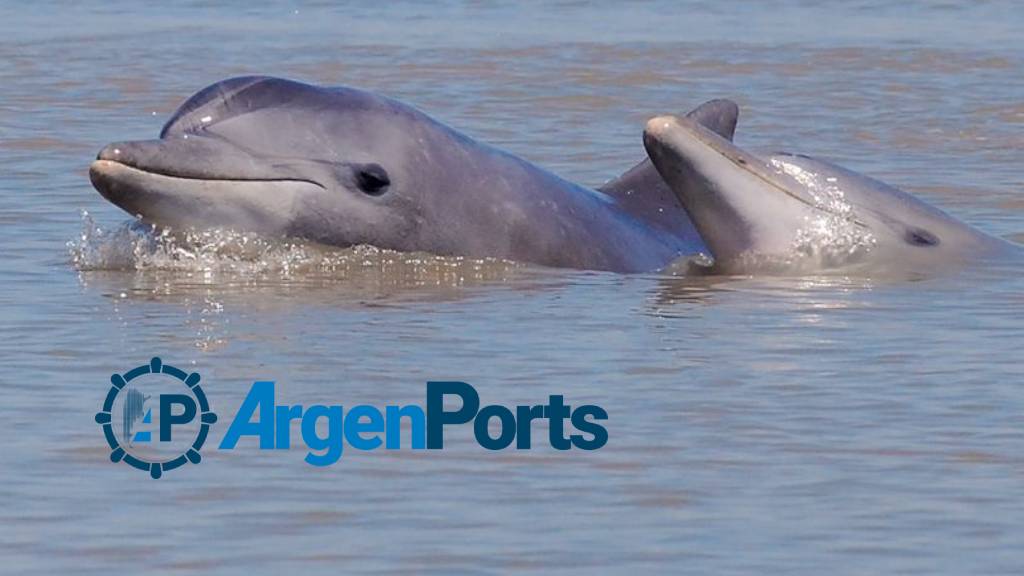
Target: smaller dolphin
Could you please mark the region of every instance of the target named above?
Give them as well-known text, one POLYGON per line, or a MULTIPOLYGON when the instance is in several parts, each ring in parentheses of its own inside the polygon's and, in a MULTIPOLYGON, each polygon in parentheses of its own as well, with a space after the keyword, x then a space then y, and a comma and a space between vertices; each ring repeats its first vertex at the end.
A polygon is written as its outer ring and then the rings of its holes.
POLYGON ((644 145, 655 167, 681 201, 713 257, 716 271, 732 273, 802 273, 828 270, 911 273, 928 273, 1019 248, 1003 240, 987 235, 896 188, 831 163, 806 156, 783 153, 757 156, 684 117, 662 116, 649 120, 644 133, 644 145))

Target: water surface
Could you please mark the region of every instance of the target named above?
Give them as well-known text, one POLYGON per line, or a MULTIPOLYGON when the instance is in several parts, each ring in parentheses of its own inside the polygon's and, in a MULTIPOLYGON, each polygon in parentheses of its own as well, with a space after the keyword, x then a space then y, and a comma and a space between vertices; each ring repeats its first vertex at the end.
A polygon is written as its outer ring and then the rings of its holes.
POLYGON ((409 102, 451 125, 580 182, 598 185, 644 157, 639 134, 646 117, 684 111, 713 96, 734 98, 742 105, 738 142, 824 156, 907 189, 994 235, 1019 239, 1024 231, 1024 13, 1016 3, 781 2, 600 4, 367 3, 351 9, 320 3, 189 2, 148 8, 117 0, 103 3, 8 3, 0 7, 0 319, 1 411, 8 441, 0 456, 0 555, 11 574, 104 573, 140 568, 169 573, 491 573, 822 573, 1019 574, 1024 568, 1024 396, 1020 358, 1024 279, 1014 262, 912 282, 867 278, 686 278, 547 270, 508 263, 398 255, 365 248, 341 251, 297 243, 265 244, 225 233, 180 246, 141 231, 91 189, 85 171, 96 151, 109 141, 153 137, 179 102, 208 83, 236 74, 263 73, 371 89, 409 102), (488 403, 534 404, 556 393, 609 410, 609 444, 598 452, 486 452, 457 430, 445 452, 348 452, 336 466, 317 470, 302 462, 303 451, 207 450, 202 464, 155 481, 110 461, 94 417, 111 376, 156 356, 201 372, 212 404, 229 418, 254 379, 275 379, 279 395, 291 403, 421 404, 427 379, 471 381, 488 403))

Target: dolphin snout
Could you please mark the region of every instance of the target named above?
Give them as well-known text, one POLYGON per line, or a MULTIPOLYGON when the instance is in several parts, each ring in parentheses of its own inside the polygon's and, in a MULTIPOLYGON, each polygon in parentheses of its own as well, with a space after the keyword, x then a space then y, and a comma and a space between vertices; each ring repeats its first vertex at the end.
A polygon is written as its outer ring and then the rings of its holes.
POLYGON ((644 142, 649 148, 653 143, 665 147, 684 149, 687 148, 686 143, 693 141, 705 142, 710 138, 725 139, 703 127, 691 119, 672 115, 664 115, 652 118, 646 123, 644 134, 644 142))
POLYGON ((137 194, 139 189, 138 182, 138 173, 120 162, 99 158, 90 165, 89 172, 90 180, 94 188, 107 200, 133 214, 139 213, 134 198, 137 194))
POLYGON ((649 154, 660 154, 668 136, 678 125, 675 117, 666 115, 652 118, 646 123, 643 135, 643 143, 649 154))
POLYGON ((673 158, 686 157, 691 150, 694 141, 700 139, 698 126, 692 120, 671 115, 665 115, 652 118, 646 123, 643 136, 643 142, 646 150, 653 160, 657 157, 669 156, 673 158))
POLYGON ((122 154, 122 146, 118 143, 113 143, 106 146, 100 150, 96 157, 96 160, 120 161, 122 154))
POLYGON ((647 122, 644 131, 645 137, 648 136, 658 139, 663 138, 673 127, 678 125, 677 117, 667 115, 652 118, 647 122))
POLYGON ((251 154, 224 140, 200 137, 187 138, 159 139, 115 142, 103 147, 97 155, 97 161, 113 162, 146 172, 174 177, 196 179, 227 179, 236 180, 278 179, 283 177, 268 164, 260 161, 251 154))
POLYGON ((649 156, 656 166, 663 163, 663 157, 668 156, 674 157, 679 155, 674 142, 679 139, 680 134, 685 134, 681 129, 678 117, 667 115, 653 117, 647 121, 643 134, 643 144, 649 156))
POLYGON ((164 140, 140 140, 138 141, 125 141, 111 143, 101 149, 96 157, 96 161, 107 161, 120 163, 131 167, 154 172, 165 173, 171 168, 168 164, 168 153, 174 151, 169 149, 164 140))

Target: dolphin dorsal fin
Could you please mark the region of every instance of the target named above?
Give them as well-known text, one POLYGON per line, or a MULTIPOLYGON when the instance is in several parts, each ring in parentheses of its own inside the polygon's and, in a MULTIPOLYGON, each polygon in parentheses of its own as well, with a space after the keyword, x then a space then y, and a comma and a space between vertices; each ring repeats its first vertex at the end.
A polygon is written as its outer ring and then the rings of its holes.
MULTIPOLYGON (((625 211, 640 219, 657 225, 667 230, 688 236, 696 234, 688 217, 675 195, 663 180, 648 157, 618 177, 604 184, 598 190, 616 199, 625 211)), ((686 116, 731 141, 736 128, 739 111, 736 103, 727 99, 714 99, 702 104, 690 112, 686 116)))
POLYGON ((738 105, 730 99, 713 99, 702 104, 690 112, 686 116, 726 139, 732 142, 737 124, 739 112, 738 105))

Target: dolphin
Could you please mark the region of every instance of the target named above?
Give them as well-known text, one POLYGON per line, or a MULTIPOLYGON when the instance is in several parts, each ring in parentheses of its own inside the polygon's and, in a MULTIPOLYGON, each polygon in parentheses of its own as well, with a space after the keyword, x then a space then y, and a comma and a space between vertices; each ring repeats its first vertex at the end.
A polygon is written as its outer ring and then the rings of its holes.
POLYGON ((824 271, 913 274, 925 274, 1020 249, 1015 245, 984 233, 901 190, 822 159, 791 153, 752 154, 686 117, 660 116, 647 121, 643 142, 653 164, 685 208, 714 260, 713 269, 725 273, 804 273, 824 271))
MULTIPOLYGON (((89 170, 91 182, 102 196, 129 213, 154 224, 175 229, 231 228, 275 236, 298 237, 336 246, 370 244, 381 248, 480 258, 491 257, 559 267, 627 272, 655 271, 680 258, 705 251, 702 241, 674 196, 649 163, 643 162, 628 174, 599 191, 571 183, 520 158, 474 140, 410 106, 376 94, 348 87, 321 87, 273 77, 249 76, 220 81, 191 96, 166 122, 158 139, 112 143, 101 150, 89 170)), ((712 101, 689 115, 728 138, 735 127, 735 106, 712 101)))
MULTIPOLYGON (((685 210, 672 190, 658 172, 648 156, 618 177, 596 189, 612 196, 629 211, 670 230, 683 231, 691 235, 696 234, 694 226, 685 210)), ((685 116, 730 141, 733 139, 738 120, 739 110, 737 103, 727 99, 714 99, 701 104, 685 116)))

